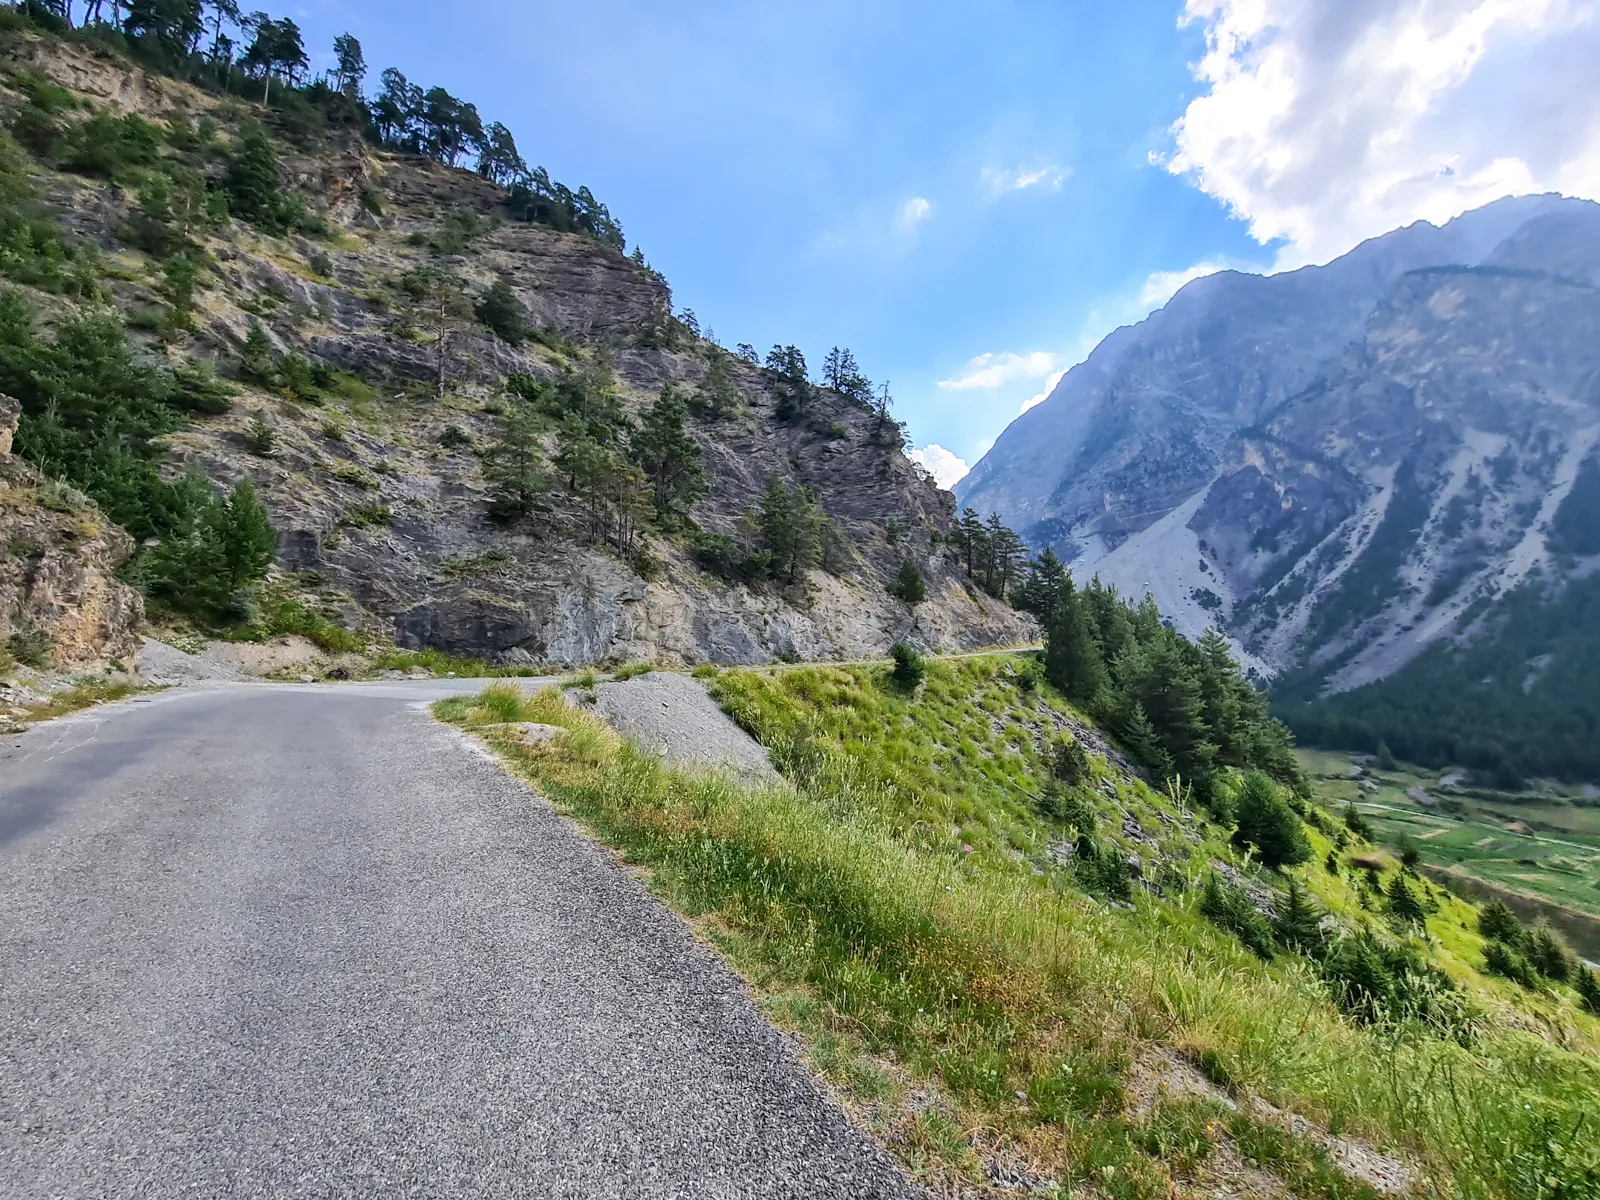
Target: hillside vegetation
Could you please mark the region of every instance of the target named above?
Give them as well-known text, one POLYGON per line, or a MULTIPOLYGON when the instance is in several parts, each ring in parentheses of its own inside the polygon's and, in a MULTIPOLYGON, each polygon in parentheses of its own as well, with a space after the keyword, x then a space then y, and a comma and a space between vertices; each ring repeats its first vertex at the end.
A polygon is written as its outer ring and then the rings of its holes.
POLYGON ((0 390, 22 401, 17 455, 89 497, 138 547, 123 574, 140 585, 156 621, 246 640, 301 632, 333 653, 398 645, 521 668, 627 659, 742 662, 877 655, 905 636, 931 648, 1022 642, 1030 625, 957 566, 950 542, 955 506, 907 457, 887 389, 871 384, 847 349, 833 348, 818 378, 796 346, 725 348, 703 332, 598 198, 526 163, 511 132, 464 100, 386 69, 371 96, 359 42, 339 38, 336 71, 314 79, 294 22, 196 4, 145 6, 73 29, 47 4, 0 12, 0 390))
POLYGON ((1600 1196, 1600 1142, 1589 1123, 1600 1096, 1600 1027, 1575 986, 1544 981, 1529 989, 1482 973, 1489 947, 1473 907, 1413 876, 1335 814, 1307 805, 1260 775, 1229 768, 1214 781, 1240 822, 1217 823, 1177 781, 1155 788, 1049 683, 1032 655, 920 663, 921 682, 901 666, 733 670, 709 680, 714 697, 770 750, 788 785, 764 790, 666 769, 550 690, 531 698, 509 689, 440 704, 440 715, 481 731, 517 771, 626 855, 754 981, 772 1017, 802 1034, 814 1065, 911 1170, 942 1187, 1152 1197, 1223 1190, 1252 1195, 1369 1196, 1377 1189, 1478 1197, 1600 1196), (1272 825, 1306 848, 1305 865, 1267 871, 1252 840, 1272 825), (530 748, 503 721, 558 724, 566 735, 530 748))

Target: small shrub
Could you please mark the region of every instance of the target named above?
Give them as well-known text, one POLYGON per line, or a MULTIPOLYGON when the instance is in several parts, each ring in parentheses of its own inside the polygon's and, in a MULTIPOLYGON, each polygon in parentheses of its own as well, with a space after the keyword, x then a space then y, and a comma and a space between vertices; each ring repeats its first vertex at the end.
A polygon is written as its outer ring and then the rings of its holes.
POLYGON ((346 511, 341 519, 341 523, 357 528, 364 528, 387 524, 391 519, 392 515, 387 505, 381 502, 376 502, 354 507, 346 511))
POLYGON ((625 681, 646 674, 651 673, 654 669, 653 665, 648 663, 631 663, 621 667, 612 675, 615 681, 625 681))
POLYGON ((252 420, 244 435, 246 449, 251 453, 260 457, 270 457, 276 453, 277 437, 275 430, 262 414, 257 414, 252 420))
POLYGON ((1485 948, 1485 966, 1488 972, 1507 978, 1525 988, 1534 989, 1539 983, 1537 972, 1521 952, 1500 941, 1489 941, 1485 948))
POLYGON ((1227 886, 1213 873, 1207 879, 1199 904, 1199 911, 1220 928, 1234 934, 1245 945, 1264 960, 1273 958, 1274 941, 1273 930, 1265 917, 1254 906, 1249 896, 1240 889, 1227 886))
POLYGON ((510 287, 502 280, 496 280, 477 303, 474 310, 477 320, 502 340, 513 345, 520 344, 527 337, 520 306, 510 287))
POLYGON ((446 449, 471 449, 473 445, 472 438, 454 424, 447 424, 439 436, 439 444, 446 449))
POLYGON ((1074 830, 1082 848, 1092 847, 1097 827, 1097 814, 1094 805, 1085 797, 1081 788, 1051 778, 1046 781, 1037 803, 1041 815, 1065 825, 1074 830))
POLYGON ((1110 843, 1098 844, 1081 836, 1073 870, 1083 890, 1107 899, 1125 903, 1132 899, 1133 883, 1130 867, 1120 848, 1110 843))
POLYGON ((11 658, 22 665, 37 669, 47 669, 53 662, 55 647, 54 641, 46 632, 36 627, 29 626, 15 630, 6 641, 5 647, 11 658))
POLYGON ((1421 861, 1421 851, 1415 840, 1408 835, 1402 835, 1397 846, 1402 864, 1406 869, 1414 871, 1421 861))
POLYGON ((1064 735, 1053 743, 1050 753, 1050 768, 1054 778, 1066 784, 1076 786, 1092 782, 1093 774, 1088 755, 1080 743, 1070 735, 1064 735))
POLYGON ((1351 833, 1364 840, 1370 842, 1375 839, 1375 832, 1371 824, 1352 802, 1347 804, 1343 814, 1343 821, 1351 833))
POLYGON ((902 641, 894 644, 891 648, 891 657, 894 664, 892 674, 893 681, 899 687, 908 691, 915 690, 924 680, 926 673, 926 663, 922 655, 907 643, 902 641))

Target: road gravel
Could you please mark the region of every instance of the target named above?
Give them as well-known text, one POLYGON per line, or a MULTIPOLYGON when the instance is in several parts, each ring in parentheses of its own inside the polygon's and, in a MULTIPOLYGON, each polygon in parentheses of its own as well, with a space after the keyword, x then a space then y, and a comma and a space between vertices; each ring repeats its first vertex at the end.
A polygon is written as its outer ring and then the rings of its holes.
POLYGON ((0 1190, 7 1197, 479 1197, 524 1196, 734 1197, 911 1196, 917 1191, 811 1080, 789 1041, 763 1022, 738 978, 630 875, 457 731, 432 721, 421 702, 478 686, 465 680, 377 685, 196 687, 45 724, 0 745, 0 1190))

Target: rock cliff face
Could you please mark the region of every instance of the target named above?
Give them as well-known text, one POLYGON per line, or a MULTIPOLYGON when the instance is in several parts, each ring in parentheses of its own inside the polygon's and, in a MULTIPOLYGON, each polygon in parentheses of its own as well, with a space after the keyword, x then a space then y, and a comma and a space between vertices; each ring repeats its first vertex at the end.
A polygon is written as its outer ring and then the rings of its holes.
POLYGON ((1306 666, 1337 691, 1387 676, 1442 636, 1464 636, 1497 600, 1531 577, 1552 582, 1594 568, 1585 538, 1563 540, 1562 528, 1593 523, 1579 480, 1596 469, 1600 396, 1595 387, 1600 306, 1600 206, 1551 196, 1501 201, 1437 228, 1422 223, 1369 242, 1329 265, 1266 278, 1227 273, 1194 282, 1144 323, 1111 335, 1045 402, 1017 421, 959 489, 963 502, 1007 516, 1035 545, 1053 544, 1080 574, 1097 573, 1135 594, 1147 590, 1191 632, 1220 622, 1264 673, 1306 666))
POLYGON ((132 541, 119 529, 107 523, 84 497, 45 482, 10 453, 19 412, 17 402, 0 395, 0 652, 0 659, 23 659, 26 665, 70 670, 130 657, 139 647, 134 631, 143 615, 139 594, 116 579, 113 572, 132 552, 132 541))
MULTIPOLYGON (((880 655, 899 637, 941 650, 1019 642, 1033 633, 1025 617, 967 587, 941 551, 955 503, 904 456, 902 438, 856 400, 819 388, 804 419, 780 419, 777 386, 771 374, 696 336, 673 317, 668 285, 645 265, 595 241, 516 221, 501 189, 469 172, 373 150, 353 137, 297 141, 281 129, 285 176, 330 228, 327 238, 270 238, 236 220, 202 237, 211 268, 200 277, 194 332, 154 351, 235 377, 252 325, 264 330, 275 356, 295 354, 353 376, 314 401, 240 380, 230 409, 169 438, 172 471, 196 466, 223 486, 250 475, 281 533, 277 562, 326 613, 409 645, 522 662, 583 663, 614 659, 739 662, 880 655), (556 381, 569 371, 611 371, 622 411, 633 419, 670 383, 694 398, 715 362, 736 391, 725 417, 690 419, 690 434, 704 457, 710 487, 689 515, 706 532, 738 533, 771 477, 811 489, 831 523, 822 565, 791 586, 735 587, 696 568, 684 533, 646 533, 641 553, 592 538, 585 505, 556 470, 537 512, 509 525, 490 520, 482 452, 503 435, 509 375, 556 381), (513 345, 473 318, 472 307, 497 280, 510 286, 532 337, 513 345), (885 591, 907 556, 921 565, 929 599, 912 610, 885 591), (449 298, 426 292, 426 277, 449 279, 449 298)), ((248 114, 239 102, 203 94, 68 46, 15 51, 104 112, 133 111, 158 122, 212 118, 226 131, 248 114)), ((83 178, 51 172, 38 183, 58 219, 128 267, 116 299, 128 311, 147 302, 157 270, 121 240, 136 198, 83 178)), ((552 459, 558 439, 546 433, 539 451, 552 459)))

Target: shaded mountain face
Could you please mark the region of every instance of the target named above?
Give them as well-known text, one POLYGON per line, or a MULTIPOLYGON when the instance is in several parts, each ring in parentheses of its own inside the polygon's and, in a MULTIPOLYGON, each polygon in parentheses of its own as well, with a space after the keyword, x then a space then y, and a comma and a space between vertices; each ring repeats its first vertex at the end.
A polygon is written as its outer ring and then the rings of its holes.
POLYGON ((1342 691, 1389 675, 1441 637, 1463 638, 1491 625, 1497 601, 1530 579, 1551 585, 1592 568, 1588 515, 1579 513, 1600 433, 1600 206, 1553 196, 1500 200, 1438 228, 1423 223, 1377 238, 1328 265, 1265 278, 1228 272, 1193 282, 1146 322, 1114 333, 1041 404, 1013 424, 957 491, 962 503, 1001 514, 1035 546, 1052 545, 1082 578, 1094 573, 1135 594, 1147 591, 1190 633, 1219 623, 1263 673, 1308 670, 1320 686, 1342 691))

